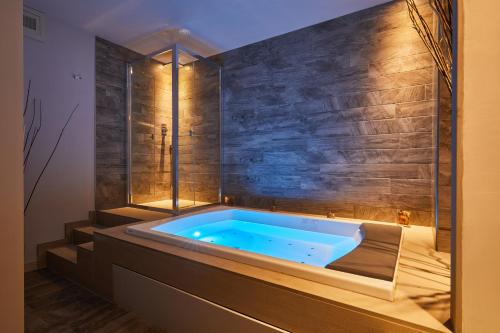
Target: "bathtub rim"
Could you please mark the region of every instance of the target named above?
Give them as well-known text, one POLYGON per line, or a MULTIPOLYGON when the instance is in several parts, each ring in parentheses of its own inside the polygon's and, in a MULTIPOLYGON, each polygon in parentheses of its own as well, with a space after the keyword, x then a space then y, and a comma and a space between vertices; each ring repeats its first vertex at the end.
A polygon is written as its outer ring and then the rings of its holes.
POLYGON ((231 206, 218 206, 190 213, 137 224, 126 227, 125 232, 130 235, 148 239, 188 250, 206 254, 268 270, 300 278, 338 288, 390 301, 394 301, 397 278, 402 244, 405 236, 404 227, 402 229, 394 275, 392 281, 388 281, 350 273, 294 262, 288 260, 218 245, 154 230, 151 228, 181 219, 211 212, 218 212, 232 210, 240 210, 270 214, 282 215, 291 217, 359 225, 363 223, 369 223, 389 225, 395 225, 390 223, 384 222, 345 218, 330 218, 313 215, 288 212, 273 212, 265 210, 231 206))

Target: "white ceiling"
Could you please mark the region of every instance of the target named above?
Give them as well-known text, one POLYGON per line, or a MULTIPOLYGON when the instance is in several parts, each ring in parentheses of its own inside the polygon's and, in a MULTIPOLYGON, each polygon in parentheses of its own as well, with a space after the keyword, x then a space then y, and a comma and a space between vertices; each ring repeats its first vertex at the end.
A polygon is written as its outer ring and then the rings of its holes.
POLYGON ((353 12, 383 3, 389 0, 24 0, 26 4, 51 16, 86 30, 111 41, 143 53, 148 53, 166 46, 174 42, 179 42, 203 55, 210 55, 262 40, 353 12))

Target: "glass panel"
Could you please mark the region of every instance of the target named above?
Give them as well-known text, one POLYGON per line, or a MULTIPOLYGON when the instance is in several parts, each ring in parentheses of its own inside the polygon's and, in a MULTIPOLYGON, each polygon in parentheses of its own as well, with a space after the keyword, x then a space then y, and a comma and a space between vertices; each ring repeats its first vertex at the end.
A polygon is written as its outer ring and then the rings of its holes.
POLYGON ((219 105, 219 68, 202 60, 198 60, 181 51, 179 55, 180 62, 179 71, 179 208, 187 208, 219 202, 220 168, 219 105))
POLYGON ((171 65, 166 65, 154 60, 144 60, 133 64, 130 80, 130 138, 130 203, 153 207, 171 209, 171 153, 171 126, 172 122, 171 101, 171 65))
POLYGON ((220 202, 220 76, 219 67, 204 59, 200 60, 181 50, 177 55, 170 49, 151 58, 136 62, 131 67, 129 78, 128 102, 130 114, 129 129, 130 140, 129 173, 129 200, 131 204, 170 210, 174 208, 174 195, 178 200, 178 208, 182 209, 220 202), (178 59, 178 86, 174 81, 175 67, 171 63, 178 59), (178 102, 178 120, 173 112, 174 102, 178 102), (176 128, 178 124, 178 136, 174 133, 176 128), (177 187, 174 177, 177 171, 177 187))

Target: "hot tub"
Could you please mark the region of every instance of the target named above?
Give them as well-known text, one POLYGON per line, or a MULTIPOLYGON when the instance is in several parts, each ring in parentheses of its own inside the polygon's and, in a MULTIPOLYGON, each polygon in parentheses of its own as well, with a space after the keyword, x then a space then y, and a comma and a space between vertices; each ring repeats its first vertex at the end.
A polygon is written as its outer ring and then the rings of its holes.
POLYGON ((127 228, 127 233, 235 261, 263 268, 364 294, 388 300, 393 300, 402 234, 401 227, 377 223, 370 223, 353 220, 337 220, 293 214, 275 213, 237 208, 218 207, 214 209, 168 219, 135 225, 127 228))

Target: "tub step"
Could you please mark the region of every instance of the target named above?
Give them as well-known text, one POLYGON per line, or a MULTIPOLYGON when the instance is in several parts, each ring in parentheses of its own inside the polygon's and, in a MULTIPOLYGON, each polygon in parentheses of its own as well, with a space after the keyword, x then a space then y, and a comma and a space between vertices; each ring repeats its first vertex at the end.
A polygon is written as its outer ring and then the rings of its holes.
POLYGON ((97 225, 88 225, 90 226, 86 226, 73 229, 73 242, 76 246, 77 245, 94 241, 93 236, 95 231, 98 230, 103 229, 104 227, 97 225))
POLYGON ((129 207, 118 208, 105 210, 96 211, 96 220, 98 224, 108 227, 112 227, 143 221, 151 221, 158 220, 164 218, 171 217, 172 214, 137 208, 129 207))
POLYGON ((105 228, 113 227, 136 222, 157 220, 173 216, 171 214, 130 207, 122 207, 113 209, 94 211, 90 212, 88 220, 69 222, 65 224, 65 239, 38 245, 38 251, 39 265, 46 265, 54 273, 59 274, 80 284, 92 290, 96 290, 95 273, 94 233, 98 230, 105 228))
POLYGON ((92 241, 90 242, 84 243, 77 245, 77 266, 78 278, 77 282, 88 288, 92 290, 94 287, 94 275, 95 271, 94 258, 94 242, 92 241))
POLYGON ((77 253, 76 246, 69 244, 47 250, 46 254, 47 266, 52 272, 62 275, 68 278, 76 281, 78 277, 77 270, 77 253))
POLYGON ((69 243, 68 240, 64 239, 59 239, 61 240, 57 240, 43 243, 37 245, 37 269, 42 269, 47 267, 47 251, 51 249, 57 248, 65 245, 69 243))
POLYGON ((77 245, 77 253, 78 255, 77 257, 79 260, 80 256, 79 258, 80 253, 93 254, 94 250, 94 242, 92 241, 84 243, 77 245))
POLYGON ((88 242, 77 245, 68 244, 55 248, 47 250, 47 267, 53 272, 61 275, 90 289, 93 289, 94 285, 94 242, 88 242))
POLYGON ((73 243, 74 241, 73 236, 74 238, 74 230, 77 228, 85 227, 90 225, 91 224, 89 220, 78 220, 80 221, 76 221, 68 222, 64 223, 65 240, 69 243, 73 243))
POLYGON ((65 244, 65 245, 47 250, 47 254, 53 256, 55 256, 70 263, 75 264, 77 263, 76 246, 69 244, 65 244))

